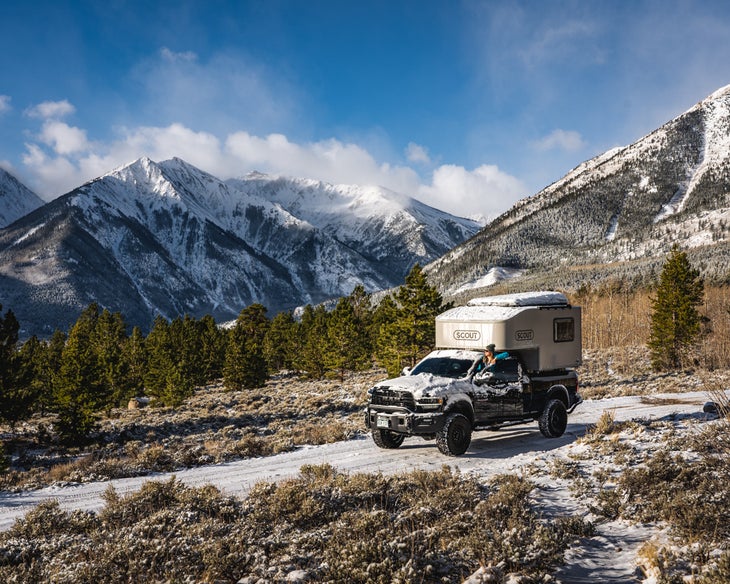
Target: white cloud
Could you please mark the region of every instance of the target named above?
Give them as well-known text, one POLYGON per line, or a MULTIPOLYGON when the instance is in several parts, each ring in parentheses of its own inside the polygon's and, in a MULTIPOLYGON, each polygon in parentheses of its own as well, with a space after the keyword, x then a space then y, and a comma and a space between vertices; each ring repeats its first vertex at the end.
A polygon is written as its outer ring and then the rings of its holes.
POLYGON ((556 129, 548 135, 533 143, 533 147, 539 151, 558 150, 562 150, 570 152, 577 151, 584 147, 585 143, 580 133, 573 131, 568 131, 560 129, 556 129))
POLYGON ((83 130, 57 122, 52 126, 47 121, 39 143, 27 143, 23 163, 36 180, 29 186, 48 199, 64 193, 115 168, 145 156, 157 161, 178 157, 222 179, 242 176, 252 170, 275 174, 314 179, 339 184, 379 185, 416 198, 432 206, 459 216, 493 217, 507 209, 527 191, 524 185, 517 179, 499 170, 496 166, 484 165, 472 170, 453 165, 442 165, 433 172, 429 182, 424 181, 414 169, 408 166, 379 162, 369 151, 357 144, 331 139, 308 143, 296 143, 283 134, 270 134, 263 137, 244 132, 231 133, 223 141, 211 133, 194 131, 179 123, 164 127, 143 127, 119 130, 119 139, 107 144, 93 143, 93 151, 83 130))
POLYGON ((433 172, 432 185, 421 185, 418 196, 423 202, 461 216, 483 217, 488 219, 493 218, 509 208, 517 201, 524 196, 527 190, 524 184, 518 179, 500 170, 495 165, 482 165, 471 171, 461 166, 453 165, 442 165, 433 172))
POLYGON ((431 162, 430 157, 426 148, 412 142, 408 144, 406 150, 406 154, 407 158, 410 162, 417 163, 429 164, 431 162))
POLYGON ((5 112, 10 111, 11 107, 10 103, 11 99, 11 97, 6 95, 0 95, 0 114, 1 114, 5 112))
POLYGON ((89 146, 87 139, 85 130, 75 127, 70 126, 63 122, 50 120, 45 122, 39 137, 42 142, 52 147, 57 154, 62 155, 66 155, 87 150, 89 146))
POLYGON ((164 60, 172 62, 181 61, 192 62, 197 61, 197 54, 191 51, 181 52, 175 52, 171 50, 164 46, 159 53, 164 60))
POLYGON ((75 113, 75 108, 71 103, 66 100, 60 101, 51 101, 43 102, 26 110, 27 115, 34 118, 51 119, 56 119, 75 113))

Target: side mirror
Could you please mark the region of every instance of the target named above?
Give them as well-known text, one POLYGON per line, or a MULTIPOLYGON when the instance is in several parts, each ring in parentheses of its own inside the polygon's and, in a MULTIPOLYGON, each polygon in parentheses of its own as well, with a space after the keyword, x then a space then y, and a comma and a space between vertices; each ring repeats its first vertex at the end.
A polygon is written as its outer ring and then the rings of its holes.
POLYGON ((411 371, 411 368, 409 367, 404 367, 401 373, 402 376, 406 376, 410 375, 411 371))

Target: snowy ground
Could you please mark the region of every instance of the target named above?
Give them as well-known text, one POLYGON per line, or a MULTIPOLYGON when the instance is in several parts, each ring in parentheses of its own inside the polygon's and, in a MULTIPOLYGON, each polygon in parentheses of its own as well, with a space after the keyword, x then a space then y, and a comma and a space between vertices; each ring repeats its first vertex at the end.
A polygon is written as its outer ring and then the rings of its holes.
MULTIPOLYGON (((546 468, 557 460, 565 460, 586 448, 576 440, 585 433, 587 426, 596 423, 605 411, 612 412, 617 422, 639 419, 656 420, 673 418, 675 413, 703 420, 702 406, 709 399, 705 392, 653 395, 650 405, 637 396, 584 401, 570 417, 566 433, 559 439, 545 439, 534 424, 491 432, 475 432, 471 446, 466 454, 455 459, 440 454, 433 443, 414 438, 407 440, 399 450, 379 450, 368 437, 315 447, 307 447, 274 456, 195 468, 171 473, 93 483, 50 487, 16 494, 0 492, 0 529, 7 530, 14 521, 43 500, 56 499, 63 509, 99 510, 103 505, 102 495, 111 483, 119 494, 137 490, 145 481, 166 479, 172 474, 191 487, 212 483, 228 495, 244 495, 257 482, 279 480, 297 475, 301 465, 328 463, 343 471, 395 473, 416 469, 439 469, 445 464, 459 469, 463 472, 485 477, 507 473, 528 474, 541 477, 537 481, 540 487, 535 494, 547 510, 587 515, 584 502, 572 496, 567 480, 551 479, 548 473, 535 473, 535 469, 546 468)), ((567 552, 566 565, 556 576, 564 583, 596 582, 609 583, 639 582, 636 566, 636 554, 642 543, 661 535, 661 531, 653 526, 632 525, 623 521, 597 522, 597 535, 580 542, 567 552)), ((602 461, 597 459, 591 462, 599 469, 602 461)))

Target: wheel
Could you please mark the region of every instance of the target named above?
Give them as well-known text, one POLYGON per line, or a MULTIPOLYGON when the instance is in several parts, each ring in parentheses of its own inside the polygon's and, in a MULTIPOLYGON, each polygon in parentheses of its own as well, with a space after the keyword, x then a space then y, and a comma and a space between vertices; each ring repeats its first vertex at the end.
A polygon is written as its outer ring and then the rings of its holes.
POLYGON ((564 432, 567 426, 567 422, 568 416, 565 404, 560 399, 551 399, 546 405, 538 421, 540 430, 543 435, 548 438, 556 438, 561 436, 564 432))
POLYGON ((395 449, 400 447, 405 439, 405 435, 382 429, 372 429, 372 436, 373 440, 378 447, 386 449, 395 449))
POLYGON ((437 446, 440 452, 449 456, 457 456, 463 454, 468 449, 471 439, 472 428, 470 422, 467 417, 460 413, 450 413, 446 419, 442 430, 437 433, 436 438, 437 446))

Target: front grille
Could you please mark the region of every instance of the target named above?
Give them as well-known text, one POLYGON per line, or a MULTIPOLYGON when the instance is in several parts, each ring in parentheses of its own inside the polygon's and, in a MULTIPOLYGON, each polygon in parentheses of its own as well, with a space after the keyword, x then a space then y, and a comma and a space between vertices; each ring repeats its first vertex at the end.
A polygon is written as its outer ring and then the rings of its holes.
POLYGON ((391 389, 384 387, 377 387, 372 391, 371 404, 378 405, 402 407, 412 411, 415 411, 415 400, 410 392, 391 389))

